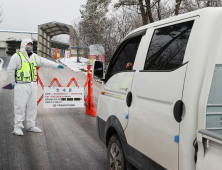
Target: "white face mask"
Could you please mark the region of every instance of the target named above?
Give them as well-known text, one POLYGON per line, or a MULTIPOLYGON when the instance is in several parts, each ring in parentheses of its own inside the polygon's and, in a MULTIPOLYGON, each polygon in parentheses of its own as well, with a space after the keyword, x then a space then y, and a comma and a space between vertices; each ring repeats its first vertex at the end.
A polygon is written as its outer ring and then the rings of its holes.
POLYGON ((26 53, 29 53, 33 51, 33 47, 29 46, 27 46, 25 50, 28 52, 26 53))

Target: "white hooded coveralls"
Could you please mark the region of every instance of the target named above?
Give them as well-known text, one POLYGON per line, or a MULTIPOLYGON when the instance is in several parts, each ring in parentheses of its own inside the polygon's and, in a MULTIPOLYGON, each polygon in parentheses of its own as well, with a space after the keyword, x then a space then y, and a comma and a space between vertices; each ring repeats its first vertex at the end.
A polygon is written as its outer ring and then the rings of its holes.
MULTIPOLYGON (((35 126, 36 119, 37 115, 37 83, 35 82, 28 83, 22 84, 17 84, 15 81, 15 71, 21 69, 21 60, 20 56, 16 53, 11 57, 7 70, 8 74, 10 83, 14 85, 15 85, 14 92, 14 111, 15 117, 14 121, 15 123, 14 128, 24 128, 23 124, 22 123, 25 119, 25 110, 26 112, 26 123, 27 121, 26 129, 28 129, 35 126)), ((56 63, 39 56, 38 55, 34 53, 29 57, 25 49, 27 44, 31 42, 33 44, 32 40, 30 39, 23 39, 21 43, 20 51, 25 57, 29 62, 33 55, 35 56, 37 65, 40 67, 45 66, 43 67, 57 68, 59 64, 56 63)))

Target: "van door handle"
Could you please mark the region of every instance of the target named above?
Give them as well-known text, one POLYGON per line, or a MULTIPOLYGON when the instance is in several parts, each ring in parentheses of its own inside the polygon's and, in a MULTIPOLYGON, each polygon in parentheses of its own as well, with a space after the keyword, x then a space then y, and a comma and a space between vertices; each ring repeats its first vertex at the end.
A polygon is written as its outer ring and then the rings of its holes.
POLYGON ((183 107, 184 103, 180 100, 179 100, 175 103, 173 113, 174 113, 174 117, 177 122, 181 122, 182 118, 183 111, 183 107))
POLYGON ((126 99, 126 103, 128 107, 130 107, 132 102, 132 93, 130 92, 128 92, 126 99))

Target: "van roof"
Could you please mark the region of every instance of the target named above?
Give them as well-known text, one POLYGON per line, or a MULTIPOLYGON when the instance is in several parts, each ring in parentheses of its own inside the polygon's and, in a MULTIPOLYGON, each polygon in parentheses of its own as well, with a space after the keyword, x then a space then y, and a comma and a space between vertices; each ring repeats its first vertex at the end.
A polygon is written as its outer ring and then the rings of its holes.
POLYGON ((162 25, 165 24, 176 21, 187 18, 198 16, 200 16, 204 14, 205 16, 207 13, 208 17, 210 15, 215 15, 215 13, 219 13, 222 12, 222 7, 209 7, 207 8, 201 9, 190 12, 183 14, 179 14, 181 15, 171 17, 163 20, 157 21, 156 22, 145 25, 138 28, 129 33, 126 37, 136 32, 146 29, 156 26, 162 25))

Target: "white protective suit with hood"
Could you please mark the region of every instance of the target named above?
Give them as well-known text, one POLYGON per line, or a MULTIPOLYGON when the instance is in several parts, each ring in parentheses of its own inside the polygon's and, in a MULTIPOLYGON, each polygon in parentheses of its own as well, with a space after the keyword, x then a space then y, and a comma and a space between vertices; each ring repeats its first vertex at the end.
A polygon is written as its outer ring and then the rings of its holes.
MULTIPOLYGON (((21 60, 20 56, 16 53, 11 57, 7 70, 9 76, 9 80, 11 84, 15 85, 14 90, 14 111, 15 117, 14 121, 15 123, 14 128, 14 132, 16 132, 16 129, 20 128, 24 128, 24 127, 22 123, 25 119, 25 110, 26 112, 26 123, 27 121, 26 129, 31 129, 29 128, 35 127, 35 122, 37 115, 37 83, 35 82, 28 83, 22 84, 17 84, 15 81, 15 71, 21 69, 21 60)), ((25 49, 27 44, 31 42, 33 44, 32 40, 30 39, 23 39, 21 43, 20 51, 25 57, 29 62, 31 57, 35 56, 37 65, 40 67, 45 66, 43 67, 57 68, 59 64, 56 63, 48 60, 42 57, 41 57, 34 53, 29 57, 25 49)))

